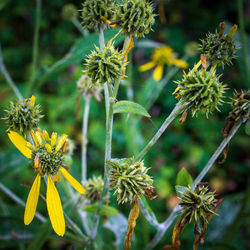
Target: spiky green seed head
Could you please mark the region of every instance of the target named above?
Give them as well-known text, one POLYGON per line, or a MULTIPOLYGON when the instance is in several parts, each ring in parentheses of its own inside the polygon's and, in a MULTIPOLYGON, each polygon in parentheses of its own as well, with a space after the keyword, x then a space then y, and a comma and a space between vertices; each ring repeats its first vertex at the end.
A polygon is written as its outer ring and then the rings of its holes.
POLYGON ((79 80, 77 82, 77 88, 80 93, 85 96, 85 95, 89 94, 99 98, 100 100, 101 96, 100 98, 102 88, 98 82, 95 84, 93 84, 90 78, 85 74, 83 74, 79 80))
POLYGON ((206 54, 207 56, 208 62, 213 65, 216 65, 224 67, 224 65, 226 65, 232 63, 232 58, 233 60, 236 56, 236 46, 233 37, 235 30, 236 32, 237 26, 235 25, 228 34, 224 34, 224 28, 226 27, 220 29, 222 29, 218 34, 217 30, 214 34, 210 33, 207 34, 206 38, 201 40, 200 50, 201 54, 206 54))
POLYGON ((82 5, 82 14, 81 12, 82 20, 82 24, 85 28, 90 29, 99 30, 101 26, 106 26, 106 23, 100 19, 102 16, 108 20, 112 21, 114 17, 115 7, 115 1, 111 0, 84 0, 83 4, 82 5))
POLYGON ((94 84, 97 86, 103 86, 104 83, 107 82, 111 84, 115 81, 120 79, 123 74, 126 64, 123 59, 123 55, 115 49, 113 45, 111 44, 112 45, 106 46, 102 51, 100 48, 96 47, 95 51, 94 51, 87 57, 86 62, 86 68, 85 72, 92 82, 94 84))
POLYGON ((178 84, 179 91, 177 93, 177 97, 180 97, 182 103, 187 103, 192 112, 193 116, 200 111, 208 116, 208 114, 212 112, 215 108, 218 110, 218 106, 223 103, 222 99, 225 92, 226 88, 219 80, 219 76, 216 75, 215 71, 213 72, 207 71, 203 69, 195 69, 195 68, 184 74, 183 79, 175 82, 178 84))
POLYGON ((72 20, 76 18, 77 18, 78 14, 78 12, 75 6, 76 5, 71 4, 67 4, 63 7, 62 12, 62 18, 66 20, 72 20))
POLYGON ((5 110, 6 114, 4 118, 3 118, 6 122, 7 128, 8 126, 7 131, 11 131, 11 130, 23 135, 30 131, 31 130, 38 127, 40 119, 44 116, 42 115, 41 114, 40 105, 35 105, 35 98, 33 95, 32 97, 27 99, 14 101, 15 102, 10 102, 10 104, 7 110, 5 110))
POLYGON ((232 99, 231 105, 232 109, 227 118, 227 120, 231 121, 236 122, 240 120, 250 120, 250 92, 249 90, 247 91, 246 90, 239 92, 235 92, 235 96, 232 99))
POLYGON ((84 195, 85 195, 88 200, 92 202, 95 202, 99 200, 104 186, 104 182, 102 177, 101 176, 95 177, 88 179, 84 186, 86 191, 84 195))
POLYGON ((116 19, 119 20, 119 25, 122 29, 123 33, 131 34, 131 33, 136 37, 144 37, 144 35, 149 33, 152 29, 152 26, 155 22, 155 14, 153 14, 153 8, 150 2, 146 0, 124 0, 122 4, 120 5, 118 10, 116 19))
POLYGON ((137 162, 135 163, 129 162, 125 164, 121 164, 114 162, 107 162, 111 168, 110 179, 110 187, 114 190, 114 194, 116 194, 118 203, 125 203, 133 201, 135 198, 139 198, 139 196, 145 194, 145 190, 150 189, 152 186, 153 181, 151 177, 147 173, 149 168, 145 167, 143 162, 137 162))
POLYGON ((206 222, 206 218, 209 214, 213 213, 214 215, 214 210, 216 206, 217 201, 215 197, 215 192, 211 192, 208 186, 206 185, 197 185, 194 191, 190 186, 186 188, 186 191, 182 192, 180 192, 181 196, 179 197, 180 201, 179 205, 183 208, 183 213, 186 220, 190 222, 193 221, 197 223, 201 222, 202 223, 206 222))

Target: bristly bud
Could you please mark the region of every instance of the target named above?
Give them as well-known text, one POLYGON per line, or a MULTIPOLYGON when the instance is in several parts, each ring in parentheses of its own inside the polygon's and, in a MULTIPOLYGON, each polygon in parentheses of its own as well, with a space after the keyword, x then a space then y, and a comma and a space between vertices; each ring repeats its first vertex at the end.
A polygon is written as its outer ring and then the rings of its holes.
POLYGON ((232 109, 226 119, 226 123, 222 129, 222 132, 223 136, 228 136, 235 123, 240 122, 250 121, 250 91, 248 90, 249 91, 243 90, 245 91, 237 92, 235 90, 235 95, 232 99, 231 105, 232 109))
POLYGON ((95 51, 94 51, 87 57, 86 62, 86 68, 85 72, 90 78, 93 84, 103 86, 104 83, 107 82, 111 85, 115 80, 119 80, 123 74, 123 70, 125 69, 126 64, 123 59, 123 55, 115 49, 113 45, 112 44, 108 46, 107 46, 102 50, 97 47, 95 51))
POLYGON ((202 54, 206 54, 208 59, 208 62, 213 65, 216 65, 224 67, 224 65, 232 63, 231 60, 237 56, 235 56, 236 52, 236 47, 235 43, 233 39, 233 36, 237 29, 237 25, 234 25, 231 29, 229 33, 230 34, 224 34, 225 24, 226 23, 221 23, 220 25, 220 29, 219 34, 216 30, 215 35, 211 33, 207 34, 206 38, 201 40, 200 50, 202 54))
POLYGON ((146 173, 150 168, 145 167, 143 162, 138 162, 134 163, 132 159, 128 159, 122 163, 114 160, 106 162, 111 167, 110 180, 110 187, 114 190, 114 194, 116 194, 118 203, 132 202, 135 199, 140 197, 138 196, 145 194, 145 190, 152 188, 153 179, 146 173))
POLYGON ((101 26, 106 26, 106 23, 100 18, 103 17, 108 20, 112 21, 114 17, 115 5, 115 1, 111 0, 84 0, 83 4, 82 5, 82 24, 85 28, 90 29, 99 30, 101 26))
POLYGON ((124 0, 122 4, 120 6, 117 13, 117 20, 119 20, 119 25, 122 29, 123 32, 128 34, 132 34, 136 37, 142 37, 150 32, 152 28, 152 26, 155 22, 152 5, 146 0, 124 0))
POLYGON ((227 120, 231 121, 236 122, 240 120, 250 120, 250 92, 249 90, 247 91, 246 90, 239 92, 235 92, 235 95, 231 103, 232 110, 229 114, 227 118, 227 120))
POLYGON ((23 135, 33 129, 38 127, 39 122, 42 117, 40 109, 40 105, 35 105, 35 97, 33 96, 30 98, 22 100, 18 100, 14 102, 10 102, 10 106, 9 107, 6 111, 6 115, 3 119, 5 120, 8 127, 7 131, 13 131, 23 135))
POLYGON ((83 74, 79 80, 77 82, 77 88, 80 93, 85 96, 85 95, 89 94, 93 95, 99 102, 101 99, 101 95, 102 87, 98 84, 100 83, 93 84, 90 78, 85 74, 83 74))
POLYGON ((208 116, 208 114, 212 112, 215 108, 218 110, 218 106, 223 103, 222 99, 226 88, 219 80, 219 76, 217 76, 215 70, 207 71, 205 68, 199 69, 195 66, 194 68, 187 73, 185 72, 182 80, 176 82, 178 86, 175 92, 182 103, 187 103, 192 112, 193 116, 200 111, 208 116))
POLYGON ((101 176, 95 177, 88 179, 84 186, 86 191, 85 194, 84 194, 89 201, 94 202, 98 201, 102 192, 104 186, 104 182, 101 176))
POLYGON ((216 206, 217 202, 216 198, 215 197, 215 192, 211 192, 209 189, 208 185, 204 184, 198 184, 195 189, 194 191, 190 186, 185 189, 187 190, 183 192, 179 192, 181 193, 181 197, 179 197, 180 201, 180 205, 183 209, 184 218, 189 222, 194 221, 197 225, 201 223, 204 224, 206 221, 207 216, 210 214, 214 214, 214 210, 216 206))
POLYGON ((78 12, 75 6, 76 5, 71 4, 67 4, 63 7, 62 12, 62 18, 66 20, 72 20, 76 18, 77 18, 78 14, 78 12))

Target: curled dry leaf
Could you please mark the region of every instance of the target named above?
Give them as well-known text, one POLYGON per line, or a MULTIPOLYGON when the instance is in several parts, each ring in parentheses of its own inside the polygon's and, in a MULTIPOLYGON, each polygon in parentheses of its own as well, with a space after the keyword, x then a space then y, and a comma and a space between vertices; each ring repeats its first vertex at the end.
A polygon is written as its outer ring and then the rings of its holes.
POLYGON ((136 226, 136 221, 139 215, 140 209, 139 211, 139 206, 137 201, 135 201, 135 203, 133 207, 130 212, 128 220, 128 228, 127 233, 125 239, 125 250, 129 250, 131 247, 131 242, 135 226, 136 226))

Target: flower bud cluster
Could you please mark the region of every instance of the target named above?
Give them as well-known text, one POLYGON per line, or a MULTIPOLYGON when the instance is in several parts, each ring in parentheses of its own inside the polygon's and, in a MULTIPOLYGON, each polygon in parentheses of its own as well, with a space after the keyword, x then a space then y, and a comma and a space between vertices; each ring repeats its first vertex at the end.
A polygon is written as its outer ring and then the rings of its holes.
POLYGON ((124 0, 122 4, 120 6, 117 13, 117 20, 119 20, 119 25, 124 33, 131 33, 136 37, 142 37, 150 32, 155 21, 154 16, 155 18, 155 14, 153 14, 153 8, 151 4, 146 0, 124 0))
POLYGON ((81 13, 82 19, 82 24, 85 28, 90 29, 99 30, 101 26, 105 25, 105 22, 100 18, 103 17, 108 20, 112 20, 115 16, 115 1, 111 0, 84 0, 83 4, 82 5, 82 15, 81 13))
POLYGON ((211 33, 207 34, 206 38, 201 40, 200 50, 202 54, 206 54, 208 59, 208 62, 213 65, 223 66, 227 64, 230 64, 233 58, 235 58, 236 50, 236 46, 233 37, 234 34, 237 29, 237 25, 234 25, 229 33, 230 34, 224 34, 225 24, 221 22, 221 29, 219 33, 217 31, 213 34, 211 33))
POLYGON ((23 135, 33 129, 38 127, 39 122, 42 117, 40 109, 40 105, 35 105, 35 97, 33 96, 30 98, 22 100, 18 100, 14 102, 10 102, 10 106, 6 111, 5 109, 6 114, 4 118, 3 118, 6 122, 8 128, 7 131, 14 131, 18 133, 23 135))
POLYGON ((153 181, 151 177, 146 173, 150 168, 145 167, 143 162, 139 162, 133 163, 132 160, 125 163, 124 164, 112 161, 107 162, 111 168, 110 181, 110 187, 114 190, 114 194, 116 194, 118 203, 123 203, 130 202, 139 197, 140 195, 145 194, 145 190, 150 189, 152 186, 153 181))
POLYGON ((186 188, 186 191, 182 192, 181 193, 181 197, 179 197, 180 201, 180 205, 183 209, 184 218, 189 222, 194 221, 195 223, 199 223, 199 221, 204 222, 206 222, 206 218, 210 213, 214 214, 214 210, 216 206, 217 201, 215 197, 215 192, 211 192, 209 189, 208 185, 197 185, 194 191, 190 186, 186 188))
POLYGON ((111 84, 116 80, 119 80, 123 74, 126 64, 123 59, 123 55, 115 49, 113 45, 112 44, 108 46, 107 46, 102 50, 96 46, 96 50, 94 51, 87 57, 86 62, 86 68, 85 72, 90 78, 93 84, 99 86, 99 85, 103 86, 104 83, 107 82, 111 84))
POLYGON ((219 80, 219 76, 216 75, 215 71, 208 71, 202 68, 201 69, 194 68, 187 73, 184 73, 183 79, 179 81, 175 81, 178 85, 177 97, 181 97, 181 102, 187 103, 192 112, 193 116, 200 111, 208 116, 208 114, 212 112, 215 108, 218 109, 218 105, 221 105, 223 101, 222 102, 223 95, 226 89, 225 85, 222 84, 219 80))
POLYGON ((104 186, 104 182, 101 176, 95 177, 88 179, 84 186, 86 191, 85 194, 84 194, 89 201, 94 202, 98 201, 102 192, 104 186))

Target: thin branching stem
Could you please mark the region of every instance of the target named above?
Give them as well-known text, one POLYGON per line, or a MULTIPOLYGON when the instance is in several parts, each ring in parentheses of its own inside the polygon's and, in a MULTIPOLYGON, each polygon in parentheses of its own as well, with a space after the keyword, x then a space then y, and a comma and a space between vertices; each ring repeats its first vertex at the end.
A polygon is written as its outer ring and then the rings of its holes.
POLYGON ((84 97, 85 101, 84 112, 83 116, 82 129, 82 167, 82 179, 81 181, 83 185, 86 182, 87 178, 87 134, 88 128, 89 112, 91 97, 91 95, 90 94, 86 94, 84 97))
POLYGON ((31 77, 29 83, 27 87, 27 95, 29 95, 34 83, 35 79, 36 72, 37 68, 38 57, 38 53, 39 47, 38 49, 39 37, 40 24, 41 16, 41 10, 42 0, 36 0, 36 11, 35 28, 33 44, 33 48, 32 63, 32 68, 31 77))
MULTIPOLYGON (((197 183, 201 182, 205 176, 211 168, 222 152, 235 134, 239 128, 242 123, 237 123, 232 129, 228 136, 224 138, 224 139, 221 143, 204 168, 194 181, 193 184, 192 188, 194 188, 195 187, 197 183)), ((157 232, 155 236, 152 241, 148 244, 146 249, 151 249, 155 247, 159 242, 172 224, 182 208, 178 205, 177 205, 166 220, 162 223, 161 223, 157 232)))
POLYGON ((180 103, 177 103, 175 107, 172 111, 171 113, 166 119, 160 128, 153 137, 150 141, 138 155, 136 156, 135 161, 138 161, 142 159, 146 154, 154 145, 158 140, 160 137, 171 123, 182 111, 184 111, 187 106, 187 104, 183 104, 179 102, 180 103))
POLYGON ((3 60, 2 52, 1 47, 1 42, 0 45, 0 72, 2 73, 10 87, 11 87, 18 99, 22 100, 23 98, 22 94, 21 94, 16 85, 12 79, 5 66, 3 60))

